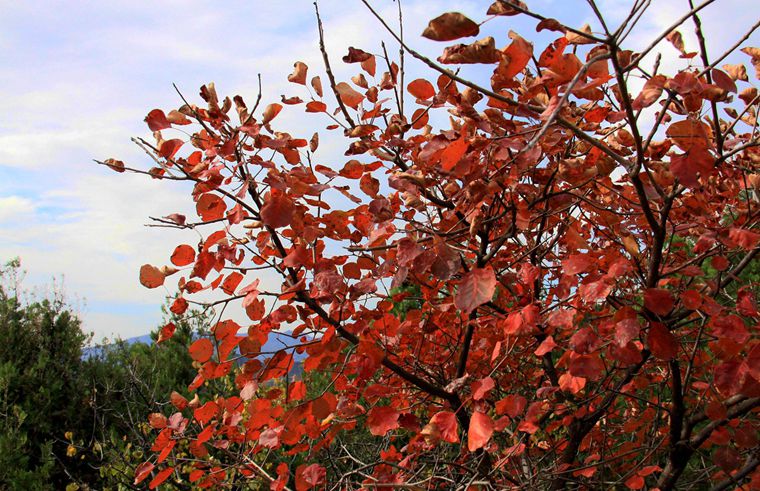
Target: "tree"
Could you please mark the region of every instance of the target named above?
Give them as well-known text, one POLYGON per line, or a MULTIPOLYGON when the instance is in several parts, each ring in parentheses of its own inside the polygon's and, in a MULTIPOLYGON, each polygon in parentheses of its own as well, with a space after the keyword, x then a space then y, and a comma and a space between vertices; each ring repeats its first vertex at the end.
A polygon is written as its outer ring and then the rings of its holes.
POLYGON ((82 347, 90 338, 82 332, 80 321, 72 311, 58 290, 48 298, 25 300, 19 272, 20 262, 15 260, 0 268, 0 488, 12 490, 45 489, 64 489, 72 480, 72 475, 86 479, 92 477, 93 471, 84 463, 71 457, 64 432, 74 429, 87 428, 89 424, 85 388, 80 385, 82 370, 81 363, 82 347))
MULTIPOLYGON (((87 463, 99 472, 99 481, 94 483, 97 489, 132 489, 135 471, 149 453, 153 443, 151 435, 153 427, 166 423, 162 414, 167 404, 166 397, 176 391, 172 399, 183 398, 189 394, 182 386, 194 376, 195 368, 187 349, 200 334, 207 321, 202 313, 193 312, 180 319, 167 312, 164 323, 174 326, 173 336, 159 343, 129 342, 123 340, 97 347, 83 363, 82 385, 87 388, 89 395, 88 411, 92 416, 91 424, 74 435, 72 444, 79 451, 87 453, 87 463)), ((200 397, 209 398, 232 387, 232 380, 220 377, 197 393, 200 397)), ((161 338, 161 327, 150 334, 153 342, 161 338)), ((187 484, 178 483, 173 489, 188 489, 187 484)), ((194 406, 196 401, 190 401, 187 405, 194 406)))
POLYGON ((190 183, 198 221, 175 213, 159 220, 166 226, 204 232, 199 245, 177 245, 168 267, 142 266, 141 284, 154 289, 178 273, 178 314, 198 292, 211 292, 217 298, 197 302, 220 309, 208 337, 193 342, 189 352, 199 366, 193 390, 241 365, 234 390, 191 410, 179 400, 168 425, 157 433, 154 452, 135 477, 153 486, 180 474, 203 488, 246 481, 269 482, 272 489, 404 484, 411 488, 620 489, 699 487, 732 488, 749 479, 757 489, 760 365, 755 284, 741 275, 758 254, 758 94, 743 63, 725 65, 728 56, 747 56, 759 75, 760 48, 742 47, 758 24, 723 55, 709 54, 699 14, 710 1, 694 6, 642 51, 629 51, 624 41, 650 3, 636 1, 622 24, 613 27, 593 0, 588 2, 597 26, 569 27, 515 2, 499 0, 488 7, 484 19, 527 15, 556 37, 547 46, 537 46, 513 31, 502 50, 493 37, 461 42, 480 33, 480 24, 456 12, 432 18, 423 36, 440 42, 454 41, 436 61, 420 54, 364 1, 405 53, 429 67, 429 77, 406 81, 404 62, 352 47, 342 60, 358 66, 351 83, 335 80, 317 12, 326 79, 307 76, 308 66, 298 61, 288 81, 311 89, 261 107, 258 99, 250 109, 240 96, 220 99, 212 83, 201 88, 202 107, 189 102, 167 113, 155 108, 145 119, 156 141, 138 140, 157 165, 146 171, 111 158, 101 163, 115 170, 142 173, 167 183, 190 183), (319 137, 303 138, 275 128, 275 118, 286 105, 327 122, 327 137, 346 140, 345 162, 318 163, 319 137), (326 389, 315 393, 287 375, 295 352, 305 353, 304 371, 330 375, 326 389), (258 358, 261 345, 274 332, 286 332, 301 344, 258 358), (667 68, 647 57, 668 42, 682 53, 682 66, 667 68), (371 435, 358 457, 338 439, 366 425, 371 435), (488 68, 488 75, 464 77, 454 67, 473 64, 488 68), (692 24, 699 46, 685 46, 679 30, 692 24), (264 289, 259 278, 279 277, 280 289, 264 289), (251 322, 244 327, 229 318, 238 308, 251 322), (281 452, 294 457, 275 466, 267 458, 281 452), (187 442, 190 455, 172 452, 177 442, 187 442), (285 389, 271 388, 271 380, 284 377, 285 389), (413 295, 406 311, 394 308, 413 295))

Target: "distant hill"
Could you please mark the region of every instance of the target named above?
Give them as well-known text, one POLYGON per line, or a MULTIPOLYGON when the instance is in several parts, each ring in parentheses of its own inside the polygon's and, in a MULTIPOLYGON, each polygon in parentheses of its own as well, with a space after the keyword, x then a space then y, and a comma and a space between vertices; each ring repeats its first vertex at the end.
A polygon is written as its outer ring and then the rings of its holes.
MULTIPOLYGON (((283 347, 296 345, 297 341, 287 336, 279 336, 275 335, 269 337, 266 343, 262 346, 261 351, 265 353, 270 353, 283 347)), ((129 345, 139 343, 151 345, 153 341, 150 334, 143 335, 129 338, 122 340, 129 345)), ((83 359, 87 359, 91 357, 99 355, 102 351, 102 346, 98 345, 85 348, 82 354, 83 359)), ((301 361, 307 356, 304 354, 295 353, 294 358, 297 362, 301 361)))

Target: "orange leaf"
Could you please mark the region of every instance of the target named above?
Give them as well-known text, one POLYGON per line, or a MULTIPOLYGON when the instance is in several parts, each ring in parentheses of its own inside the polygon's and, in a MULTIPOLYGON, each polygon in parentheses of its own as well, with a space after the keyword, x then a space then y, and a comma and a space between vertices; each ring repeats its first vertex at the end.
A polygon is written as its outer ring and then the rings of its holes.
POLYGON ((335 88, 339 95, 341 100, 348 106, 357 109, 359 105, 364 98, 364 96, 352 88, 345 82, 341 82, 336 84, 335 88))
POLYGON ((662 94, 665 83, 667 79, 664 75, 655 75, 646 82, 641 92, 632 103, 633 108, 636 110, 642 109, 650 106, 659 99, 662 94))
POLYGON ((326 112, 327 107, 326 104, 320 101, 311 101, 306 104, 306 112, 310 112, 314 113, 319 112, 326 112))
MULTIPOLYGON (((509 5, 502 1, 498 0, 492 4, 487 11, 487 15, 513 16, 521 13, 521 11, 509 5)), ((528 10, 527 5, 523 2, 519 0, 511 0, 510 3, 511 4, 521 8, 521 9, 528 10)))
POLYGON ((424 79, 416 79, 408 84, 407 88, 408 92, 418 99, 426 100, 434 96, 436 93, 435 89, 432 84, 428 81, 424 79))
POLYGON ((273 103, 268 105, 263 112, 263 117, 262 124, 266 125, 277 116, 282 109, 282 105, 277 103, 273 103))
POLYGON ((466 152, 469 146, 463 135, 458 139, 450 143, 442 153, 440 162, 443 170, 448 172, 456 165, 466 152))
POLYGON ((169 322, 161 328, 157 341, 157 343, 161 343, 169 339, 174 335, 176 328, 175 323, 169 322))
POLYGON ((697 150, 709 147, 709 143, 712 136, 712 131, 709 125, 701 121, 697 121, 690 119, 674 122, 666 129, 666 135, 682 150, 688 152, 692 150, 697 150))

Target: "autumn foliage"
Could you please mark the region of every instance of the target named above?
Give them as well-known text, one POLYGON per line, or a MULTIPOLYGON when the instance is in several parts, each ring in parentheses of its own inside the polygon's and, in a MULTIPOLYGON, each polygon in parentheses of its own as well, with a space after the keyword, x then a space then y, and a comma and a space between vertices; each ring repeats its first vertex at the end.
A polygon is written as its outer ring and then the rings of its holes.
MULTIPOLYGON (((397 38, 407 56, 426 65, 427 77, 406 81, 403 61, 352 47, 342 60, 357 69, 350 81, 336 80, 322 42, 326 77, 312 76, 304 63, 294 63, 292 94, 278 102, 248 105, 241 97, 219 98, 212 83, 201 88, 202 106, 187 102, 175 111, 152 110, 146 120, 155 140, 140 142, 158 164, 147 172, 110 159, 104 163, 119 171, 143 172, 170 185, 189 183, 198 218, 173 214, 161 219, 165 226, 198 230, 204 239, 167 250, 171 266, 143 266, 139 279, 148 288, 161 286, 169 275, 180 278, 172 311, 181 315, 197 295, 218 314, 211 337, 198 339, 189 350, 199 369, 190 390, 235 370, 236 389, 213 400, 192 400, 173 394, 166 417, 149 421, 156 431, 154 450, 134 480, 155 487, 174 474, 207 489, 255 480, 275 489, 350 489, 372 484, 404 484, 410 489, 566 489, 685 489, 705 482, 726 490, 744 482, 759 490, 760 342, 753 270, 760 243, 760 144, 757 121, 760 50, 738 43, 725 54, 708 53, 700 22, 701 3, 638 53, 625 48, 625 35, 649 2, 637 2, 621 26, 610 26, 591 0, 598 26, 573 28, 531 10, 521 2, 496 1, 476 20, 448 12, 430 21, 422 36, 448 43, 436 61, 417 53, 413 40, 397 38), (480 35, 481 21, 521 15, 535 19, 537 31, 554 36, 549 45, 535 45, 527 32, 498 40, 480 35), (324 130, 317 135, 293 135, 276 125, 279 112, 302 111, 324 130), (356 457, 339 441, 342 435, 364 431, 372 460, 356 457), (262 344, 277 331, 292 337, 291 347, 259 355, 262 344), (319 139, 345 143, 345 158, 322 160, 319 139), (646 56, 673 46, 682 54, 676 66, 646 56), (471 63, 489 69, 486 77, 461 77, 456 67, 471 63), (329 375, 330 384, 316 393, 307 386, 310 372, 329 375), (696 29, 698 46, 685 43, 678 29, 696 29), (305 376, 288 374, 301 355, 305 376), (248 322, 231 319, 244 310, 248 322)), ((395 35, 392 19, 378 19, 378 27, 395 35)))

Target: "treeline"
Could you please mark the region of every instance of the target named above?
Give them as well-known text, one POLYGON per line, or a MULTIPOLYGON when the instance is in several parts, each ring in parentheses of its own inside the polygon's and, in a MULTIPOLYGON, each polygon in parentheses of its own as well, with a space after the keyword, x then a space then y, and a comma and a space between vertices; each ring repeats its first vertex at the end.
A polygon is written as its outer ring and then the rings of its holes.
MULTIPOLYGON (((135 468, 149 456, 154 435, 149 425, 149 414, 163 412, 172 392, 192 381, 197 372, 186 349, 205 319, 198 316, 182 321, 174 319, 177 329, 173 337, 160 345, 120 342, 88 349, 91 338, 83 332, 81 322, 60 294, 26 300, 20 278, 18 261, 12 261, 0 269, 0 490, 119 490, 134 489, 135 468)), ((209 397, 232 381, 224 379, 200 388, 199 397, 209 397)), ((183 489, 180 483, 165 487, 183 489)), ((182 394, 192 400, 193 395, 186 392, 182 394)))

